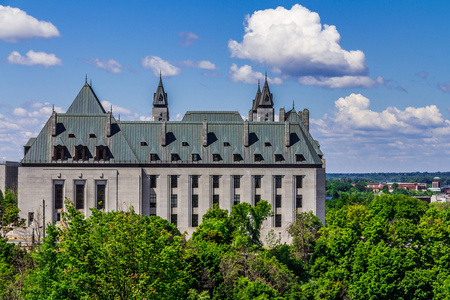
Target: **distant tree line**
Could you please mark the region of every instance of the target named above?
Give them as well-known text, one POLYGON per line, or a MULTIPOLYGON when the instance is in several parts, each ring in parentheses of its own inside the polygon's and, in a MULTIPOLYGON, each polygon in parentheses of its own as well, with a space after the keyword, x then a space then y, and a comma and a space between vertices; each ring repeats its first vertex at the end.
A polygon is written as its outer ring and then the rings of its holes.
POLYGON ((413 183, 415 182, 431 184, 434 177, 439 177, 441 180, 441 185, 450 185, 450 172, 405 172, 401 173, 327 173, 326 176, 327 180, 331 180, 338 179, 343 182, 350 183, 355 183, 363 181, 374 183, 385 182, 398 182, 413 183))

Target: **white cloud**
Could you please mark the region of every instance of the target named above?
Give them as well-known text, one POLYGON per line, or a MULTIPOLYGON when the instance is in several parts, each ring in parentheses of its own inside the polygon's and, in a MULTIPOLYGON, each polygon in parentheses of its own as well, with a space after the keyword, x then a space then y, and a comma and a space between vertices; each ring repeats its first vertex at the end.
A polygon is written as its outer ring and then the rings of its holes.
POLYGON ((195 40, 199 39, 199 36, 191 32, 185 31, 181 31, 183 32, 179 32, 179 37, 183 39, 180 43, 181 46, 183 47, 187 47, 192 45, 195 40))
POLYGON ((57 28, 52 23, 44 21, 40 21, 18 8, 14 8, 9 6, 4 6, 0 5, 0 39, 12 43, 20 40, 34 38, 46 38, 59 37, 61 36, 57 28))
POLYGON ((446 92, 450 92, 450 82, 449 82, 442 84, 438 84, 438 88, 443 91, 446 92))
POLYGON ((243 59, 248 59, 271 66, 274 70, 290 76, 326 76, 331 77, 349 75, 366 75, 368 71, 364 53, 359 50, 346 51, 340 47, 340 36, 335 26, 326 24, 322 26, 319 15, 296 3, 290 10, 280 7, 257 11, 246 18, 245 34, 241 43, 233 40, 229 41, 228 46, 231 52, 231 56, 243 59))
POLYGON ((108 72, 115 74, 121 73, 123 67, 120 63, 113 59, 106 60, 97 58, 91 58, 93 59, 89 59, 81 60, 92 65, 96 67, 97 68, 102 69, 108 72))
POLYGON ((169 77, 173 76, 178 75, 182 72, 181 71, 180 69, 174 66, 167 61, 164 60, 159 57, 155 56, 147 56, 141 60, 141 64, 143 68, 151 69, 155 75, 155 76, 159 76, 159 75, 161 71, 162 76, 165 77, 169 77))
POLYGON ((300 84, 307 85, 312 85, 321 87, 334 88, 369 88, 381 85, 389 86, 385 80, 381 77, 374 79, 367 76, 348 76, 334 77, 312 76, 303 76, 298 79, 300 84))
POLYGON ((211 62, 206 60, 198 61, 184 60, 186 61, 181 61, 180 64, 183 67, 191 68, 195 68, 211 70, 217 69, 216 68, 215 64, 211 62))
MULTIPOLYGON (((237 82, 242 82, 248 84, 256 84, 258 80, 264 80, 264 75, 260 72, 253 71, 251 66, 247 65, 245 65, 239 68, 236 64, 233 63, 230 68, 230 77, 232 81, 237 82)), ((269 83, 274 84, 283 84, 283 82, 280 77, 270 78, 268 77, 267 79, 269 83)))
POLYGON ((44 52, 36 52, 31 50, 26 53, 26 56, 22 56, 19 52, 15 51, 11 52, 7 59, 9 63, 21 65, 33 66, 34 65, 41 65, 47 67, 58 65, 62 65, 62 61, 53 54, 49 54, 44 52))
POLYGON ((442 157, 443 151, 450 143, 450 121, 444 119, 443 115, 435 105, 430 105, 422 107, 408 107, 401 109, 391 106, 379 112, 370 109, 370 100, 360 94, 352 94, 346 97, 339 98, 335 103, 335 110, 331 115, 325 114, 321 119, 311 119, 311 132, 315 139, 319 140, 328 162, 328 168, 331 168, 331 172, 358 172, 431 170, 431 164, 440 165, 437 158, 442 157))

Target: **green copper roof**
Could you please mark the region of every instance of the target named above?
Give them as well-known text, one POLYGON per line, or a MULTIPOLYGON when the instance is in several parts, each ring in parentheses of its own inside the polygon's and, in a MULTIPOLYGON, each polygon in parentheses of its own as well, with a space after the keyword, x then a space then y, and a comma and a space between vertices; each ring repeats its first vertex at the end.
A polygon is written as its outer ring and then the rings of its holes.
POLYGON ((85 83, 84 85, 75 99, 72 104, 67 111, 67 114, 97 114, 106 113, 103 107, 94 92, 92 88, 89 84, 85 83))
POLYGON ((241 115, 236 111, 187 111, 181 122, 199 122, 205 120, 209 121, 209 122, 213 121, 226 122, 243 122, 241 115))

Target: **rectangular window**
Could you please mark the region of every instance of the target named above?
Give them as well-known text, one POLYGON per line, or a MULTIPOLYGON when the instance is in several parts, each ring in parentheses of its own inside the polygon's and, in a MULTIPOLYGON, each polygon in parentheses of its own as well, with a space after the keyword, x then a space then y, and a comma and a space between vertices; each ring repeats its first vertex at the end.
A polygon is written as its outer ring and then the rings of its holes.
POLYGON ((155 175, 150 175, 150 188, 156 188, 157 186, 157 176, 155 175))
POLYGON ((154 216, 156 215, 157 199, 157 195, 155 194, 150 194, 149 204, 150 206, 150 210, 149 215, 154 216))
POLYGON ((143 146, 147 146, 148 145, 147 142, 143 141, 141 141, 140 145, 143 146))
POLYGON ((192 206, 193 208, 197 208, 198 206, 198 195, 192 195, 192 206))
POLYGON ((171 161, 178 161, 179 159, 179 158, 178 154, 171 154, 171 161))
POLYGON ((242 156, 239 154, 233 154, 233 159, 235 162, 240 161, 242 160, 242 156))
POLYGON ((241 177, 239 175, 235 175, 233 176, 234 184, 234 188, 240 188, 240 181, 241 177))
POLYGON ((223 142, 223 146, 225 147, 229 147, 230 145, 230 143, 228 142, 223 142))
POLYGON ((63 197, 64 199, 63 190, 63 183, 56 183, 55 181, 54 188, 54 198, 55 210, 62 209, 63 207, 63 197))
POLYGON ((192 227, 198 227, 198 214, 193 214, 192 217, 192 227))
POLYGON ((176 227, 177 225, 177 214, 171 214, 171 223, 175 225, 176 227))
POLYGON ((75 185, 75 209, 80 210, 84 209, 85 191, 85 182, 76 182, 75 185))
POLYGON ((219 188, 219 177, 218 175, 214 175, 213 178, 213 188, 219 188))
POLYGON ((234 197, 234 201, 233 205, 239 204, 240 202, 240 195, 239 194, 235 194, 234 197))
POLYGON ((28 226, 31 226, 32 222, 33 224, 34 218, 34 212, 28 212, 28 226))
POLYGON ((281 227, 282 225, 282 215, 280 214, 276 214, 275 217, 275 227, 281 227))
POLYGON ((302 188, 302 182, 303 176, 296 176, 296 186, 297 190, 298 188, 302 188))
POLYGON ((213 195, 213 204, 219 204, 219 195, 213 195))
POLYGON ((275 176, 275 188, 282 188, 282 176, 275 176))
POLYGON ((281 208, 282 206, 282 196, 280 195, 276 195, 276 208, 281 208))
POLYGON ((199 161, 200 159, 200 155, 198 154, 192 154, 192 161, 199 161))
POLYGON ((261 154, 255 154, 254 157, 254 161, 259 162, 263 160, 263 158, 261 154))
POLYGON ((188 142, 182 142, 182 146, 187 147, 185 146, 189 146, 188 142))
POLYGON ((172 208, 176 208, 177 206, 177 194, 172 194, 171 197, 171 206, 172 208))
POLYGON ((302 195, 297 195, 296 198, 296 209, 302 208, 302 195))
POLYGON ((176 175, 171 175, 170 177, 171 183, 170 181, 171 185, 171 188, 177 188, 178 178, 178 176, 176 175))
POLYGON ((261 180, 262 176, 258 175, 254 176, 254 184, 255 188, 261 188, 261 180))
POLYGON ((151 153, 150 156, 151 161, 157 161, 159 157, 158 158, 158 154, 154 153, 151 153))
POLYGON ((192 188, 198 188, 198 182, 199 176, 197 175, 193 175, 192 178, 192 188))
POLYGON ((255 195, 255 201, 254 205, 256 206, 259 201, 260 203, 261 197, 261 195, 255 195))
POLYGON ((283 161, 283 155, 279 154, 275 154, 275 160, 276 162, 280 162, 283 161))
POLYGON ((100 210, 105 208, 106 194, 106 182, 102 181, 103 182, 97 182, 96 187, 96 201, 97 209, 99 209, 100 210))
POLYGON ((220 154, 213 154, 213 161, 220 161, 221 159, 221 158, 220 154))

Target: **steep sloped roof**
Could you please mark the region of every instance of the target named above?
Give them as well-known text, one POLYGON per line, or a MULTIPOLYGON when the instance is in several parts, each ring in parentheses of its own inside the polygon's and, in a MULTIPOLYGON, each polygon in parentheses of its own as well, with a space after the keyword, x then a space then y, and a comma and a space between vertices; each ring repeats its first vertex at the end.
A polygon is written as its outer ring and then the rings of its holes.
POLYGON ((66 113, 69 114, 99 114, 106 113, 103 107, 94 92, 91 86, 86 82, 69 108, 66 113))

